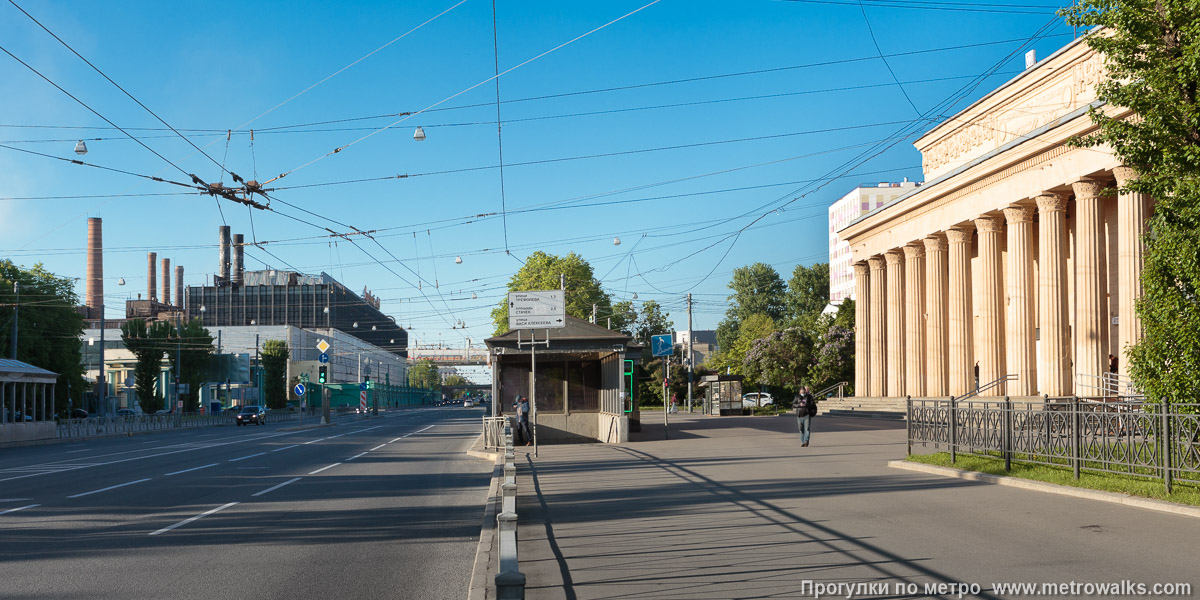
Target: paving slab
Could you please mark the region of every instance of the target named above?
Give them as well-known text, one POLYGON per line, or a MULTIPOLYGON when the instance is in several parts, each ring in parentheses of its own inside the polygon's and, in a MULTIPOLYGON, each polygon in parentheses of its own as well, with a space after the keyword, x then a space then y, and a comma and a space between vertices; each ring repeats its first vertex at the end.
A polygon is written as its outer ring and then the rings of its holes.
POLYGON ((888 468, 887 462, 905 456, 904 424, 886 420, 816 417, 811 447, 800 447, 793 417, 712 417, 672 414, 668 440, 660 423, 649 423, 622 447, 598 444, 542 446, 536 459, 527 448, 518 448, 520 562, 529 598, 813 598, 811 584, 887 587, 887 594, 856 594, 852 597, 954 597, 958 594, 926 593, 925 585, 977 584, 980 598, 1011 597, 994 591, 994 583, 1118 582, 1195 584, 1194 542, 1200 534, 1198 520, 1130 507, 888 468))

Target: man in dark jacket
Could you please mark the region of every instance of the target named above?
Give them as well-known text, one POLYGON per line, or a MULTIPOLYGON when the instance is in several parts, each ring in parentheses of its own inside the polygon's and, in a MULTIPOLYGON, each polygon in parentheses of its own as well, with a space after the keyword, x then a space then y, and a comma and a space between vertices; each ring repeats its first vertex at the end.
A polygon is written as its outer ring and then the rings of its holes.
POLYGON ((811 427, 811 419, 817 413, 815 400, 809 392, 808 387, 801 387, 799 392, 794 399, 793 403, 796 410, 798 429, 801 436, 802 447, 807 447, 810 441, 811 427))

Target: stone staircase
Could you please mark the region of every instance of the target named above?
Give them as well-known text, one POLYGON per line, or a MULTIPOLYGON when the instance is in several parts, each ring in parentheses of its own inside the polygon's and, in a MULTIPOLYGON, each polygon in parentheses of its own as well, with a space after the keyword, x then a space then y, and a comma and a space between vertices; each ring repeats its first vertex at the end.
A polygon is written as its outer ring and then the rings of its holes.
POLYGON ((818 401, 818 415, 844 416, 903 420, 906 415, 906 402, 904 397, 885 397, 879 398, 857 397, 849 397, 839 398, 833 397, 818 401))

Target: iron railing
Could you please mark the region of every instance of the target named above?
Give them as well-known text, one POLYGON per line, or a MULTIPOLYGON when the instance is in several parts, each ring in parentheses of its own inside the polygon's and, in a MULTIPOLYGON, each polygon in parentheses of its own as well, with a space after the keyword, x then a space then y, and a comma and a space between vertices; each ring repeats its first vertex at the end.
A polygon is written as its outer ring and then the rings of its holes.
POLYGON ((1019 377, 1015 374, 1007 374, 978 386, 973 390, 957 398, 960 401, 980 396, 987 391, 1009 381, 1016 381, 1019 377))
POLYGON ((496 416, 492 417, 486 416, 483 419, 483 425, 484 443, 485 449, 502 448, 505 446, 505 428, 508 423, 508 416, 496 416))
POLYGON ((833 392, 836 392, 836 396, 842 399, 845 395, 845 388, 849 386, 849 382, 844 381, 832 385, 814 394, 814 398, 824 398, 833 397, 833 392))
POLYGON ((1007 470, 1013 462, 1071 468, 1076 479, 1083 472, 1113 473, 1163 481, 1169 494, 1173 481, 1200 484, 1200 404, 1152 404, 1138 398, 1048 398, 1033 402, 1014 402, 1006 398, 993 400, 929 399, 907 399, 908 453, 912 454, 913 445, 947 447, 953 463, 959 454, 1003 458, 1007 470))
MULTIPOLYGON (((236 425, 234 413, 212 415, 188 414, 139 415, 106 417, 91 417, 83 419, 69 419, 59 420, 57 424, 57 438, 98 437, 185 428, 197 428, 236 425)), ((300 421, 300 413, 291 411, 278 410, 266 412, 265 422, 270 423, 300 421)), ((316 413, 309 411, 310 417, 316 413)))

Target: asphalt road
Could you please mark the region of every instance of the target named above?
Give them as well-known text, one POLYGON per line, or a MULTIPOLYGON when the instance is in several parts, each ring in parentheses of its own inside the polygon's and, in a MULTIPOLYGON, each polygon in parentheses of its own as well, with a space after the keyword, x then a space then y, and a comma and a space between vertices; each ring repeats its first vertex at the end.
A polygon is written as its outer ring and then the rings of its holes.
POLYGON ((399 411, 369 419, 343 419, 332 426, 294 431, 294 424, 213 428, 74 443, 0 450, 0 598, 12 600, 93 598, 150 599, 461 598, 467 591, 492 465, 464 454, 478 435, 481 410, 452 407, 399 411))

